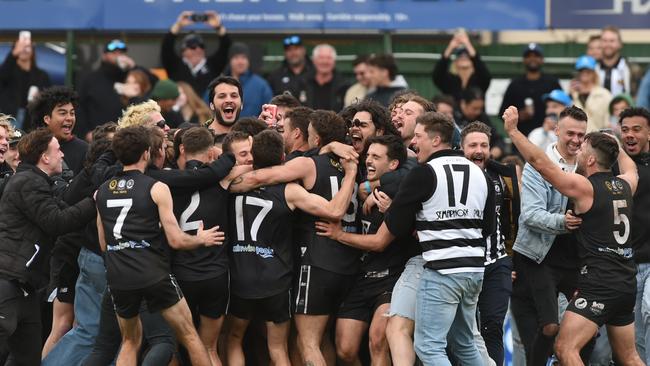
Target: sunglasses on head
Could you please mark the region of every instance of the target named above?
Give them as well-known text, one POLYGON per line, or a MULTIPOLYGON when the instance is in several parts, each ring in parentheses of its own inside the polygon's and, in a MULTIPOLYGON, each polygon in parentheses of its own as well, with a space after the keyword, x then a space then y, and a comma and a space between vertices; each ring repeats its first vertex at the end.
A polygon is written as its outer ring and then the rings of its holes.
POLYGON ((122 51, 126 51, 127 49, 126 45, 123 41, 117 40, 112 40, 106 47, 107 51, 112 52, 118 50, 122 51))
POLYGON ((285 38, 283 41, 283 43, 285 47, 295 45, 300 45, 301 43, 301 39, 299 36, 293 35, 295 36, 290 36, 285 38))
POLYGON ((159 127, 159 128, 164 130, 164 129, 166 125, 166 121, 164 120, 165 119, 161 120, 155 123, 156 126, 159 127))

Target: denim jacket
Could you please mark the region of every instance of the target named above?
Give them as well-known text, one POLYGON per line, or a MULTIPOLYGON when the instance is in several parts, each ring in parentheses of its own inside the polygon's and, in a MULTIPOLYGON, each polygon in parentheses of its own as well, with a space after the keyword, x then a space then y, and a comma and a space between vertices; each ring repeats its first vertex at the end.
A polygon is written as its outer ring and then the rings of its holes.
MULTIPOLYGON (((565 214, 568 198, 564 196, 547 182, 543 178, 530 164, 525 164, 522 176, 521 209, 519 220, 519 228, 513 249, 518 253, 524 255, 538 263, 542 262, 553 244, 556 235, 566 233, 565 222, 565 214)), ((567 171, 574 172, 575 166, 567 164, 558 152, 555 143, 547 148, 546 153, 552 161, 567 171)))

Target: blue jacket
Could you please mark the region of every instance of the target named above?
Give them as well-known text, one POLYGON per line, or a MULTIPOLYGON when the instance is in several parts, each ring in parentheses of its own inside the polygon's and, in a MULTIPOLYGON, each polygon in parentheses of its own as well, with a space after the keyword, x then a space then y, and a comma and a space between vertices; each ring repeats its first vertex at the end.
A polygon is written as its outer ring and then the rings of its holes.
MULTIPOLYGON (((556 235, 566 233, 565 222, 565 215, 568 199, 547 182, 543 178, 530 164, 525 164, 522 176, 521 209, 519 220, 519 227, 513 250, 539 263, 543 261, 554 241, 556 235)), ((561 158, 555 149, 556 143, 548 147, 546 153, 554 163, 562 166, 561 158)))
POLYGON ((269 102, 273 96, 272 91, 267 81, 258 75, 249 70, 238 78, 242 85, 243 93, 243 108, 240 117, 258 117, 260 114, 262 105, 269 102))

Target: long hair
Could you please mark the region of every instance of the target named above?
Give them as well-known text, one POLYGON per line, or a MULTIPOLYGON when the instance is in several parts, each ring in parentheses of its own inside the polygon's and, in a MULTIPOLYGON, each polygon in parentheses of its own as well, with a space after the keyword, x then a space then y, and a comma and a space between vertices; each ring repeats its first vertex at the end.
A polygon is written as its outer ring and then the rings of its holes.
POLYGON ((211 118, 211 112, 207 104, 200 98, 189 84, 183 81, 178 81, 177 84, 183 91, 185 93, 187 100, 187 105, 192 111, 193 115, 196 115, 199 123, 203 123, 211 118))

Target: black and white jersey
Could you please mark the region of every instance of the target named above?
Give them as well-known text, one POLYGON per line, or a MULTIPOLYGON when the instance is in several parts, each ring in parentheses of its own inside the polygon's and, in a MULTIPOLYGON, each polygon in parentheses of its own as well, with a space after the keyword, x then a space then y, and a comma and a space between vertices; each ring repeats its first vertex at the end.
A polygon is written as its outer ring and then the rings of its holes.
POLYGON ((129 170, 118 174, 106 182, 98 189, 96 203, 103 225, 107 246, 105 260, 108 284, 115 289, 125 290, 140 289, 156 283, 169 276, 170 268, 166 243, 163 239, 164 234, 161 228, 157 204, 151 199, 151 189, 157 181, 136 170, 129 170))
POLYGON ((260 188, 250 192, 231 196, 230 203, 230 212, 231 218, 228 232, 230 261, 231 285, 231 292, 240 298, 251 299, 257 299, 273 296, 290 289, 292 285, 294 266, 294 248, 292 236, 293 228, 291 224, 292 210, 288 207, 285 196, 286 183, 260 188))
POLYGON ((615 176, 610 172, 600 172, 592 175, 588 178, 593 187, 594 193, 594 199, 591 209, 585 213, 580 215, 582 222, 577 232, 577 236, 579 243, 579 254, 582 266, 580 271, 579 288, 602 289, 626 293, 634 293, 636 289, 636 267, 633 256, 632 242, 630 238, 630 221, 633 201, 629 184, 624 180, 615 176))
POLYGON ((502 230, 502 216, 504 213, 504 206, 505 183, 499 174, 493 171, 487 170, 486 173, 494 187, 495 199, 496 230, 493 234, 486 238, 486 251, 485 264, 487 265, 495 262, 499 259, 507 256, 505 241, 505 236, 502 230))
POLYGON ((427 165, 433 172, 435 188, 431 197, 422 204, 422 208, 416 215, 416 227, 418 238, 423 250, 423 258, 427 261, 426 266, 443 274, 466 272, 484 272, 486 241, 483 234, 484 224, 484 215, 494 215, 494 212, 485 211, 491 188, 485 174, 479 167, 463 156, 455 155, 442 155, 429 160, 427 165))
MULTIPOLYGON (((360 251, 333 240, 316 234, 315 224, 320 218, 304 213, 301 216, 296 239, 302 254, 301 264, 310 265, 339 274, 357 274, 359 263, 360 251)), ((329 155, 318 155, 310 157, 315 163, 317 175, 315 183, 310 192, 329 200, 339 191, 344 175, 343 169, 336 157, 329 155)), ((359 224, 356 213, 359 206, 355 189, 347 212, 342 220, 343 231, 357 233, 359 224)))
MULTIPOLYGON (((227 231, 228 225, 228 212, 229 192, 220 185, 216 184, 208 188, 197 191, 177 190, 173 191, 174 214, 178 221, 180 229, 190 235, 195 235, 200 223, 203 223, 204 229, 209 229, 215 226, 219 226, 219 231, 227 231)), ((190 250, 175 250, 172 254, 172 271, 179 280, 186 281, 200 281, 215 278, 228 271, 228 257, 225 244, 207 247, 203 246, 190 250)), ((187 161, 187 169, 196 169, 202 165, 199 161, 187 161)))

